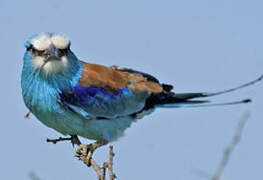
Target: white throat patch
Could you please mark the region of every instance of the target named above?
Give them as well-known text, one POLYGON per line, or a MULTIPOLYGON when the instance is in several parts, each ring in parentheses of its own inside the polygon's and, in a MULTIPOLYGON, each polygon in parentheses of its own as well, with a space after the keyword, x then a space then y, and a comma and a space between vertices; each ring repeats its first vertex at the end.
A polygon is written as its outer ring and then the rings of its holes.
POLYGON ((42 68, 44 73, 47 75, 53 74, 64 71, 67 67, 68 65, 68 61, 67 57, 63 56, 62 55, 61 60, 50 60, 47 62, 46 63, 44 57, 39 56, 35 56, 34 58, 33 56, 33 67, 37 69, 42 68))

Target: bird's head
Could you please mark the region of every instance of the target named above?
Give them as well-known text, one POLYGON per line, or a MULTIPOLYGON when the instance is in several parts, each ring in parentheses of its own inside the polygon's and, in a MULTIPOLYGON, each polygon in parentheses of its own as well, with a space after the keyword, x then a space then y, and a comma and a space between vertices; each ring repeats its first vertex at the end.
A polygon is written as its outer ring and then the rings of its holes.
POLYGON ((30 59, 33 68, 42 72, 46 75, 50 75, 62 72, 71 67, 69 67, 70 61, 76 61, 77 59, 75 55, 70 51, 70 42, 68 38, 63 35, 50 33, 43 33, 34 36, 28 39, 25 44, 26 49, 26 53, 24 59, 25 60, 26 58, 26 60, 30 59))

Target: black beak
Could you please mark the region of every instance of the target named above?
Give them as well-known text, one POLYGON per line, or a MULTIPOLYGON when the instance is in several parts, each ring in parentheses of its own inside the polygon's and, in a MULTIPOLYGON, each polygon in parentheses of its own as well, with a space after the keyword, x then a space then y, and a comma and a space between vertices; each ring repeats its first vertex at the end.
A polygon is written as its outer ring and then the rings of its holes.
POLYGON ((60 59, 62 56, 62 54, 60 50, 58 49, 52 44, 49 48, 49 49, 46 50, 43 54, 45 57, 47 61, 51 59, 57 60, 61 60, 60 59))

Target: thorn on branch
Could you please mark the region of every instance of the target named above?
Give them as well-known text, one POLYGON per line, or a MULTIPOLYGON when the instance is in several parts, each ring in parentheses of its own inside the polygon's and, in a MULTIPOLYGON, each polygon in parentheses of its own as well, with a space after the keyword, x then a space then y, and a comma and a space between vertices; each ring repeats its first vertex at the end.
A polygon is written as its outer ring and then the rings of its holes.
POLYGON ((29 118, 31 113, 29 110, 28 114, 27 112, 24 117, 27 118, 29 118))

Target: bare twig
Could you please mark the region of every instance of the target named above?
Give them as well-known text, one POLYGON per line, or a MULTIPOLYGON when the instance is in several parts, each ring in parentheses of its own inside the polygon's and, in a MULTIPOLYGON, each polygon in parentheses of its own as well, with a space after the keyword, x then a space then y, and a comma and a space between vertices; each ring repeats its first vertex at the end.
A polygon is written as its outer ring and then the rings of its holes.
POLYGON ((75 146, 73 145, 80 145, 81 143, 79 139, 76 135, 71 135, 71 137, 65 138, 60 137, 57 139, 48 139, 48 137, 46 141, 48 142, 52 142, 51 143, 55 144, 61 141, 70 141, 71 142, 73 147, 75 146))
POLYGON ((98 164, 92 159, 91 158, 90 163, 91 165, 96 172, 98 176, 98 180, 104 180, 105 178, 105 177, 98 164))
POLYGON ((64 141, 71 141, 72 140, 71 136, 70 138, 64 138, 60 137, 57 139, 49 139, 48 137, 46 141, 48 142, 52 142, 50 143, 56 144, 57 142, 64 141))
MULTIPOLYGON (((203 178, 207 179, 211 179, 213 175, 214 174, 211 174, 205 171, 201 170, 195 170, 194 173, 200 177, 203 178)), ((225 178, 220 178, 220 180, 228 180, 225 178)))
POLYGON ((234 135, 229 145, 225 148, 223 156, 215 173, 211 179, 214 180, 219 180, 222 174, 222 173, 228 162, 231 154, 236 146, 240 141, 243 129, 244 129, 245 124, 248 119, 250 115, 249 112, 247 112, 243 114, 239 122, 238 126, 234 135))
POLYGON ((110 180, 114 180, 116 177, 116 176, 113 172, 113 156, 114 158, 113 146, 110 146, 109 149, 110 149, 109 154, 109 162, 104 162, 101 168, 100 167, 92 158, 88 159, 87 156, 83 155, 83 154, 87 154, 87 152, 82 152, 84 153, 81 155, 77 154, 77 156, 79 159, 80 160, 89 167, 92 166, 92 167, 95 171, 97 173, 98 179, 99 180, 105 180, 106 176, 106 172, 108 168, 109 178, 110 180))
POLYGON ((108 163, 106 162, 104 162, 102 168, 101 167, 103 174, 103 180, 105 180, 106 175, 106 171, 108 167, 108 163))
POLYGON ((76 135, 73 135, 69 138, 64 138, 60 137, 57 139, 47 139, 47 142, 50 142, 54 144, 61 141, 71 141, 73 147, 76 143, 78 146, 76 150, 76 157, 89 167, 92 166, 92 167, 97 174, 98 178, 98 180, 105 180, 106 176, 106 172, 108 168, 109 174, 109 178, 110 180, 114 180, 116 177, 114 173, 113 172, 113 159, 114 155, 113 148, 112 144, 109 148, 109 162, 104 162, 102 167, 101 167, 92 159, 92 155, 94 151, 94 150, 103 145, 105 145, 105 142, 103 141, 98 141, 94 143, 92 143, 88 145, 83 145, 80 141, 76 135))
POLYGON ((109 155, 109 160, 108 164, 109 176, 110 180, 114 180, 116 176, 115 175, 113 172, 113 158, 115 154, 114 154, 113 150, 113 146, 112 145, 108 148, 110 148, 109 155))
POLYGON ((99 166, 92 158, 89 160, 88 160, 86 156, 80 156, 78 155, 76 156, 80 159, 78 160, 84 161, 82 162, 88 166, 88 167, 92 166, 93 170, 94 169, 98 176, 98 180, 103 180, 106 178, 104 178, 105 176, 103 172, 102 172, 100 167, 99 166))
POLYGON ((205 171, 198 169, 197 169, 192 172, 202 178, 209 179, 211 179, 212 175, 205 171))
POLYGON ((248 119, 250 115, 250 113, 249 112, 245 112, 241 117, 234 135, 229 145, 225 148, 222 159, 221 160, 214 174, 211 174, 205 171, 198 169, 194 171, 194 173, 201 177, 208 179, 215 180, 219 180, 219 179, 223 180, 223 178, 221 178, 222 173, 228 162, 230 158, 230 156, 236 146, 239 142, 241 138, 242 132, 244 128, 245 124, 248 119))

